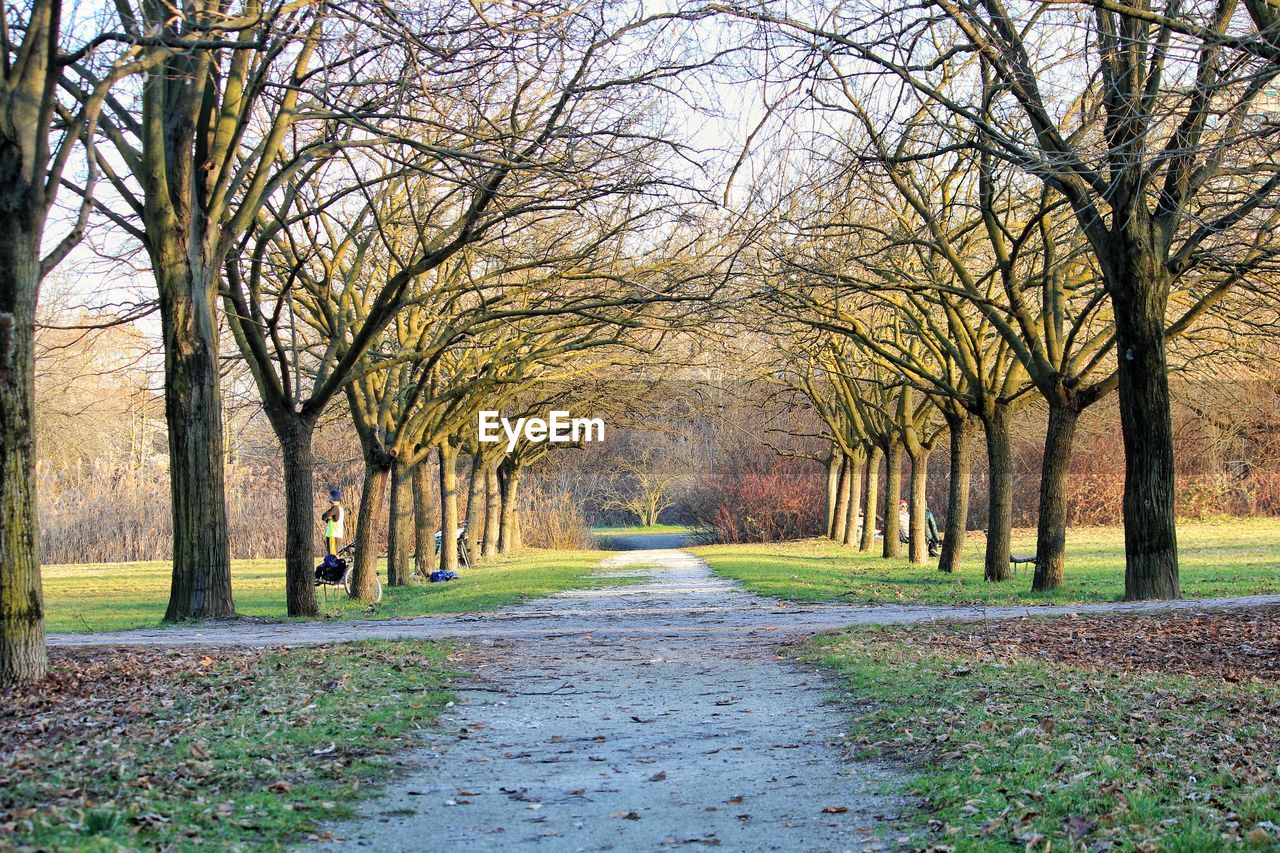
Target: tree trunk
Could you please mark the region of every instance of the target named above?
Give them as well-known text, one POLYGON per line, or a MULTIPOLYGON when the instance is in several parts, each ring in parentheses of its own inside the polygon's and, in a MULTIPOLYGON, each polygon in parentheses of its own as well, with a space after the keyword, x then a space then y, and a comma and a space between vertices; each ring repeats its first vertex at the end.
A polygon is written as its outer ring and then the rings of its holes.
POLYGON ((947 517, 939 564, 939 571, 951 573, 959 571, 966 536, 970 495, 973 423, 969 415, 947 417, 950 434, 950 466, 947 517))
POLYGON ((874 545, 874 536, 876 525, 877 509, 879 497, 880 470, 883 453, 881 448, 873 445, 869 451, 866 469, 866 485, 864 493, 863 510, 864 519, 859 551, 870 552, 874 545))
POLYGON ((993 415, 983 419, 983 425, 986 437, 989 480, 988 524, 984 576, 987 581, 1004 581, 1010 577, 1010 549, 1012 498, 1012 473, 1006 407, 997 406, 993 415))
POLYGON ((424 578, 429 575, 434 561, 434 515, 431 498, 433 493, 429 465, 425 460, 413 467, 412 474, 412 485, 414 508, 414 550, 415 572, 424 578))
POLYGON ((412 482, 416 466, 410 468, 397 459, 392 462, 390 474, 390 496, 388 534, 388 586, 403 586, 408 585, 411 571, 411 558, 410 549, 416 546, 415 518, 412 482))
POLYGON ((836 505, 838 498, 838 492, 842 457, 842 453, 833 445, 826 467, 827 471, 826 496, 826 537, 834 540, 836 525, 836 505))
POLYGON ((501 521, 501 495, 498 476, 498 467, 496 463, 490 462, 485 468, 486 503, 484 540, 483 547, 483 556, 488 558, 498 555, 501 521))
POLYGON ((922 448, 911 459, 912 468, 910 498, 909 560, 914 564, 925 564, 928 559, 928 551, 925 514, 927 507, 927 497, 926 493, 929 451, 922 448))
POLYGON ((295 416, 282 415, 272 420, 282 450, 286 505, 285 571, 286 575, 286 607, 288 615, 311 617, 318 615, 319 609, 315 592, 314 562, 316 558, 313 437, 315 425, 295 416))
POLYGON ((484 467, 479 455, 472 455, 471 460, 471 468, 469 480, 465 541, 468 558, 473 561, 480 553, 480 542, 484 525, 485 477, 484 467))
POLYGON ((185 254, 175 262, 168 260, 155 265, 165 352, 165 407, 168 430, 173 531, 173 568, 170 598, 165 617, 166 621, 224 617, 234 614, 225 497, 222 419, 217 322, 215 309, 217 274, 214 270, 194 268, 185 254))
POLYGON ((850 478, 849 492, 846 504, 846 519, 844 527, 844 535, 840 541, 842 545, 853 546, 858 540, 859 534, 858 527, 859 515, 862 511, 862 497, 867 459, 866 449, 860 446, 855 451, 850 460, 850 478))
POLYGON ((851 461, 847 455, 842 452, 840 454, 839 473, 837 482, 836 501, 834 509, 834 530, 831 538, 837 543, 843 542, 845 538, 848 513, 848 503, 851 491, 850 485, 853 474, 851 461))
POLYGON ((897 558, 900 554, 900 521, 898 511, 901 497, 902 464, 903 448, 899 441, 891 441, 886 456, 886 481, 883 502, 884 512, 882 557, 887 558, 897 558))
POLYGON ((518 511, 520 468, 505 463, 500 469, 502 501, 499 537, 499 551, 505 555, 513 553, 518 549, 520 536, 518 529, 519 524, 518 511))
MULTIPOLYGON (((1152 275, 1133 275, 1116 287, 1109 287, 1115 309, 1119 388, 1119 405, 1125 450, 1125 491, 1123 505, 1126 553, 1125 600, 1172 599, 1180 597, 1178 554, 1176 536, 1174 455, 1164 331, 1165 315, 1164 289, 1152 275)), ((1142 257, 1131 266, 1147 267, 1142 257)))
POLYGON ((1033 591, 1051 590, 1061 587, 1064 577, 1066 523, 1070 465, 1074 435, 1080 412, 1073 406, 1055 405, 1051 403, 1042 464, 1035 572, 1032 587, 1033 591))
POLYGON ((383 517, 386 492, 392 458, 378 447, 366 452, 364 481, 355 534, 358 539, 351 597, 371 604, 376 599, 376 588, 378 548, 378 522, 383 517))
MULTIPOLYGON (((7 196, 0 229, 0 685, 31 682, 43 678, 47 669, 40 562, 35 473, 34 403, 34 327, 39 278, 39 234, 22 226, 22 218, 11 206, 33 204, 33 200, 24 195, 16 200, 8 197, 19 194, 16 185, 0 189, 7 196)), ((6 150, 5 155, 22 156, 6 150)))
POLYGON ((440 519, 440 569, 447 571, 457 571, 459 565, 457 545, 457 535, 459 522, 457 468, 458 449, 446 439, 438 445, 439 469, 440 519))

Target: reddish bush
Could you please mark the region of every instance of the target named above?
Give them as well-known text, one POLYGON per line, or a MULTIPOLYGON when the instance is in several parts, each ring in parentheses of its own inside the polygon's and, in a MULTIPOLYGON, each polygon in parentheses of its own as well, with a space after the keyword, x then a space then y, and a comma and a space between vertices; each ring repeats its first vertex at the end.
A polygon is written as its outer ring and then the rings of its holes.
POLYGON ((809 460, 779 457, 768 451, 753 449, 730 454, 727 461, 713 466, 709 476, 694 487, 688 501, 690 512, 695 524, 715 536, 718 541, 732 543, 777 541, 815 535, 821 531, 824 522, 825 500, 822 475, 819 467, 809 460))

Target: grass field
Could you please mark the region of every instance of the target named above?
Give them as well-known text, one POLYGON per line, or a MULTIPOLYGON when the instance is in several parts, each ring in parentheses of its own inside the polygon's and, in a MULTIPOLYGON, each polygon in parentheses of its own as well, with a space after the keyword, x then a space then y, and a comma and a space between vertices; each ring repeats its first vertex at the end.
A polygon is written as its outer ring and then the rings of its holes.
MULTIPOLYGON (((330 618, 390 618, 419 615, 489 610, 568 589, 623 583, 618 579, 588 579, 605 554, 595 551, 535 551, 512 558, 499 558, 461 573, 461 579, 445 583, 386 588, 382 604, 370 606, 347 598, 340 588, 330 588, 327 598, 319 591, 322 614, 330 618)), ((47 632, 95 632, 159 625, 167 605, 171 568, 168 562, 127 563, 43 566, 47 632)), ((239 560, 233 562, 233 590, 239 615, 285 619, 284 565, 282 560, 239 560)), ((385 566, 379 569, 385 583, 385 566)))
POLYGON ((404 766, 388 757, 421 743, 421 729, 434 722, 452 696, 447 692, 456 671, 447 642, 371 641, 341 646, 282 650, 74 650, 55 653, 50 677, 35 690, 0 697, 17 710, 0 721, 0 734, 18 748, 0 753, 0 849, 100 851, 220 849, 277 850, 320 830, 320 823, 353 816, 358 801, 377 792, 377 782, 404 766))
POLYGON ((907 770, 903 787, 920 805, 904 812, 916 850, 1126 850, 1197 851, 1233 849, 1280 850, 1280 777, 1276 776, 1274 710, 1280 702, 1280 686, 1274 683, 1228 683, 1212 678, 1074 667, 1003 653, 975 661, 972 649, 955 650, 917 639, 932 628, 862 629, 815 639, 806 654, 835 670, 854 714, 848 735, 862 755, 879 756, 907 770))
MULTIPOLYGON (((982 573, 984 541, 980 535, 967 541, 963 570, 955 576, 936 571, 936 561, 915 567, 903 559, 889 560, 817 539, 775 544, 709 546, 692 549, 722 575, 740 581, 747 589, 763 595, 798 601, 891 602, 950 604, 975 603, 1000 604, 1075 603, 1119 600, 1123 595, 1124 559, 1122 530, 1113 527, 1070 530, 1064 586, 1049 593, 1030 592, 1031 572, 1024 569, 1016 578, 1000 584, 984 583, 982 573)), ((1195 598, 1280 592, 1280 519, 1231 520, 1183 523, 1179 526, 1181 590, 1184 597, 1195 598)), ((1012 552, 1034 554, 1034 531, 1017 531, 1012 552)))

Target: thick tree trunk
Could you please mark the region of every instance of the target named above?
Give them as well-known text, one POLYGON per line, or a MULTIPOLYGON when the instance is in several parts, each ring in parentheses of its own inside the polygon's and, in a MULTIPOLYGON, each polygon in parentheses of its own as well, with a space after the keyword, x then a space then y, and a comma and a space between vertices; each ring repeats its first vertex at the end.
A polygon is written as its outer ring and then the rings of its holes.
POLYGON ((223 462, 224 451, 217 322, 215 309, 217 272, 209 269, 194 269, 185 255, 176 262, 162 262, 155 267, 165 350, 165 405, 168 430, 173 531, 173 574, 166 621, 224 617, 235 613, 232 595, 223 462))
POLYGON ((928 551, 925 514, 927 507, 927 497, 926 493, 928 462, 930 454, 928 450, 920 449, 911 460, 912 468, 911 479, 910 500, 909 561, 914 564, 925 564, 928 559, 928 551))
POLYGON ((30 218, 12 210, 14 205, 30 205, 34 201, 11 186, 0 190, 6 203, 0 214, 0 685, 24 683, 41 679, 47 672, 40 565, 35 473, 34 415, 34 324, 39 277, 39 235, 21 224, 30 218))
POLYGON ((379 548, 377 530, 379 520, 384 517, 384 506, 392 458, 378 447, 366 452, 364 481, 355 534, 358 538, 351 596, 362 601, 372 603, 376 597, 377 562, 379 548))
POLYGON ((500 470, 502 504, 500 518, 499 551, 505 555, 514 553, 520 547, 519 514, 518 508, 520 471, 518 467, 504 464, 500 470))
MULTIPOLYGON (((1176 531, 1175 470, 1164 330, 1165 318, 1164 290, 1152 275, 1134 275, 1110 289, 1116 311, 1119 402, 1126 465, 1123 507, 1126 551, 1125 600, 1178 598, 1180 594, 1176 531)), ((1145 269, 1144 257, 1129 265, 1145 269)))
POLYGON ((1006 408, 1001 406, 996 408, 995 413, 982 421, 986 438, 989 475, 988 528, 984 572, 985 579, 989 581, 1004 581, 1010 577, 1010 544, 1012 513, 1012 472, 1006 408))
POLYGON ((834 529, 831 538, 838 543, 844 542, 848 515, 848 503, 851 491, 850 485, 853 474, 851 461, 848 456, 841 452, 834 513, 834 529))
POLYGON ((882 557, 887 558, 897 558, 900 554, 900 536, 901 528, 898 509, 901 498, 902 466, 903 449, 900 441, 892 440, 886 455, 886 474, 885 491, 882 504, 884 509, 883 538, 882 557))
POLYGON ((851 458, 851 472, 848 498, 846 504, 846 518, 844 534, 840 542, 847 546, 853 546, 858 541, 859 533, 858 526, 859 516, 862 511, 862 497, 867 459, 866 448, 858 447, 851 458))
POLYGON ((409 582, 412 558, 411 549, 416 547, 414 504, 412 483, 415 467, 406 466, 398 459, 392 462, 390 474, 390 495, 388 533, 388 586, 406 586, 409 582))
POLYGON ((429 575, 434 561, 434 540, 435 516, 431 499, 434 492, 431 482, 431 475, 429 463, 425 460, 414 466, 411 477, 414 509, 414 552, 415 572, 424 578, 429 575))
POLYGON ((837 513, 836 509, 842 458, 843 454, 833 446, 826 467, 826 537, 835 540, 836 518, 837 513))
POLYGON ((1042 463, 1035 572, 1032 587, 1034 591, 1055 589, 1061 586, 1064 578, 1066 523, 1070 465, 1073 441, 1079 414, 1075 407, 1051 404, 1042 463))
POLYGON ((513 553, 517 553, 523 549, 523 543, 522 508, 518 488, 519 480, 512 484, 514 490, 512 494, 513 502, 513 510, 511 518, 510 537, 511 549, 513 553))
POLYGON ((485 519, 484 515, 485 503, 485 472, 481 459, 477 456, 472 456, 468 492, 468 500, 466 516, 466 532, 464 538, 469 559, 473 560, 480 554, 480 545, 485 519))
POLYGON ((870 552, 873 547, 879 496, 880 470, 883 451, 877 446, 872 446, 869 451, 866 469, 866 486, 864 491, 863 510, 864 521, 862 533, 859 545, 859 551, 870 552))
POLYGON ((314 563, 316 556, 313 437, 315 425, 296 417, 272 418, 282 448, 286 506, 285 570, 286 574, 286 608, 289 616, 318 616, 319 609, 315 592, 314 563))
POLYGON ((485 529, 482 555, 486 558, 494 557, 498 554, 501 522, 501 509, 502 505, 498 474, 498 465, 491 461, 485 468, 485 499, 486 503, 485 514, 485 529))
POLYGON ((951 573, 959 571, 966 536, 970 494, 973 423, 969 416, 956 417, 948 417, 950 440, 950 473, 947 515, 939 565, 939 571, 951 573))
POLYGON ((438 447, 439 465, 439 490, 441 509, 441 539, 439 567, 447 571, 457 571, 459 565, 457 545, 457 537, 459 521, 458 506, 458 489, 457 466, 458 449, 445 440, 438 447))

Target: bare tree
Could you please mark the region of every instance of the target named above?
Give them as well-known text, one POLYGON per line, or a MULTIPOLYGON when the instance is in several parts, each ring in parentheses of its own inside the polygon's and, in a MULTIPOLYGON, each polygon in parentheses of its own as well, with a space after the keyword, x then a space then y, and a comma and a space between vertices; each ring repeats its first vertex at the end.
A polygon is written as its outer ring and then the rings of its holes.
POLYGON ((165 350, 165 380, 174 538, 173 575, 166 620, 223 616, 233 613, 225 499, 217 299, 225 261, 277 186, 309 158, 327 156, 352 140, 320 132, 301 158, 285 159, 285 142, 306 117, 348 109, 351 87, 323 86, 325 70, 354 63, 367 43, 340 35, 338 3, 323 7, 286 1, 267 5, 247 3, 235 13, 210 0, 193 0, 178 9, 159 4, 115 5, 123 30, 196 43, 198 47, 174 52, 146 73, 136 98, 110 99, 100 123, 103 140, 97 163, 122 205, 100 205, 99 209, 147 249, 158 290, 165 350))
MULTIPOLYGON (((337 178, 317 160, 315 141, 307 137, 286 160, 298 166, 282 174, 245 259, 250 277, 242 281, 235 256, 229 267, 228 308, 243 356, 251 362, 266 408, 284 448, 290 496, 288 554, 290 612, 314 613, 314 594, 308 590, 313 498, 309 437, 322 410, 356 373, 387 369, 398 371, 404 389, 452 343, 470 334, 481 320, 495 322, 505 316, 493 300, 493 271, 430 292, 439 313, 422 347, 360 365, 396 315, 417 299, 423 316, 421 281, 467 245, 526 229, 545 218, 590 218, 592 204, 627 194, 659 196, 663 128, 636 119, 652 83, 680 70, 655 51, 644 65, 620 65, 613 53, 620 39, 631 38, 634 20, 616 21, 548 3, 534 9, 508 10, 506 22, 463 8, 404 34, 410 72, 394 87, 394 118, 348 109, 321 129, 342 139, 348 168, 337 178), (307 299, 312 332, 320 335, 312 359, 302 366, 313 386, 304 396, 294 338, 288 330, 295 299, 307 299), (352 151, 358 139, 329 128, 351 126, 380 133, 378 152, 352 151), (446 61, 434 55, 434 39, 462 39, 446 61), (548 16, 567 24, 562 27, 529 26, 548 16), (454 323, 463 308, 472 313, 454 323)), ((361 432, 371 472, 393 472, 398 486, 405 477, 398 469, 418 465, 375 436, 377 416, 361 432)), ((590 233, 597 242, 651 213, 654 205, 633 204, 620 218, 590 233)), ((536 263, 567 262, 583 250, 555 236, 536 263)), ((366 93, 358 103, 364 110, 378 95, 366 93)))
POLYGON ((618 457, 614 479, 602 505, 606 508, 621 510, 635 516, 641 526, 648 528, 656 525, 662 512, 677 505, 691 484, 691 470, 686 461, 680 459, 672 444, 649 441, 633 441, 629 452, 618 457))
MULTIPOLYGON (((779 227, 771 253, 777 272, 765 280, 763 294, 783 317, 824 332, 847 337, 878 366, 869 388, 906 384, 926 395, 940 410, 952 434, 955 489, 952 493, 941 567, 953 571, 958 564, 967 502, 969 417, 976 418, 984 428, 991 481, 985 576, 994 582, 1009 578, 1012 484, 1008 421, 1012 409, 1026 404, 1027 374, 1010 346, 995 330, 989 317, 966 297, 951 267, 936 262, 926 242, 894 220, 902 215, 884 211, 879 201, 884 192, 860 170, 840 180, 826 180, 805 207, 790 213, 785 227, 779 227)), ((886 461, 886 492, 895 509, 885 519, 885 555, 896 556, 896 504, 899 495, 904 415, 896 412, 896 400, 872 400, 863 395, 857 398, 869 413, 863 427, 886 461)), ((988 256, 968 246, 964 256, 974 264, 989 263, 988 256)), ((880 495, 873 468, 868 470, 867 496, 880 495)), ((985 272, 976 279, 988 293, 996 285, 985 272)))
POLYGON ((767 6, 729 9, 736 14, 769 21, 823 57, 848 56, 880 82, 894 80, 971 126, 980 150, 1039 179, 1067 200, 1097 263, 1115 318, 1121 419, 1126 451, 1126 598, 1175 598, 1179 594, 1175 512, 1176 503, 1166 346, 1170 292, 1181 287, 1199 292, 1194 318, 1275 255, 1275 243, 1265 237, 1274 229, 1280 170, 1276 165, 1273 115, 1262 101, 1280 70, 1280 12, 1263 2, 1136 3, 1108 2, 1021 3, 1011 7, 994 0, 936 0, 883 13, 868 7, 817 8, 813 19, 780 16, 767 6))
MULTIPOLYGON (((33 0, 24 4, 5 4, 0 14, 0 112, 5 118, 0 124, 0 520, 0 684, 40 679, 46 668, 34 469, 34 326, 41 281, 81 241, 92 207, 86 200, 72 215, 63 235, 46 247, 47 230, 60 187, 73 177, 67 170, 80 149, 91 153, 96 124, 112 87, 130 74, 141 72, 163 55, 159 39, 150 40, 153 50, 127 35, 90 29, 92 36, 80 45, 67 46, 65 11, 60 0, 33 0), (59 83, 68 68, 83 68, 91 77, 77 102, 61 102, 59 83)), ((96 174, 90 164, 81 191, 90 197, 96 174)))

